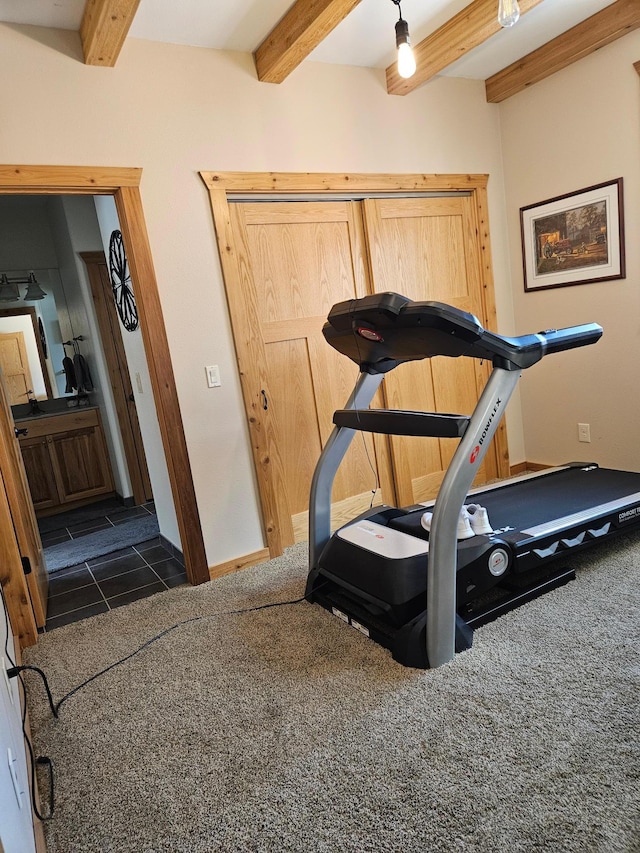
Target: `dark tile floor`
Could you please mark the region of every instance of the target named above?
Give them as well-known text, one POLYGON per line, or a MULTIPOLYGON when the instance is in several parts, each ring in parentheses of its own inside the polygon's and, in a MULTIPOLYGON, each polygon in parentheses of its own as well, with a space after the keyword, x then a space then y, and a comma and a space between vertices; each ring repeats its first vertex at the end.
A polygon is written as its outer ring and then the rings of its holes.
MULTIPOLYGON (((159 537, 50 574, 46 631, 101 613, 187 582, 184 566, 163 546, 159 537)), ((55 521, 49 518, 45 526, 51 529, 40 531, 44 547, 78 538, 148 513, 153 513, 153 504, 130 509, 105 507, 106 515, 74 522, 73 513, 65 515, 63 521, 66 526, 55 529, 55 521)))

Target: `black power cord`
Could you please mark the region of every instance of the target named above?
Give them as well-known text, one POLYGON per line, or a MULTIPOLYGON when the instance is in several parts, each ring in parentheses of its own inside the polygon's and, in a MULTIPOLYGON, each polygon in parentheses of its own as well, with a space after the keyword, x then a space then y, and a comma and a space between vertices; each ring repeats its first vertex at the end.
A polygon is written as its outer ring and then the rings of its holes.
POLYGON ((30 670, 38 673, 42 678, 47 695, 48 701, 53 715, 56 719, 58 716, 57 709, 54 704, 53 699, 45 673, 39 668, 35 666, 25 665, 18 666, 14 666, 6 671, 9 678, 17 677, 22 672, 30 670))
POLYGON ((294 605, 308 600, 307 594, 297 599, 270 603, 249 608, 211 613, 179 621, 155 635, 129 654, 99 671, 64 695, 57 704, 54 704, 46 676, 42 670, 34 666, 17 666, 8 651, 9 626, 4 595, 0 584, 0 591, 4 608, 6 629, 5 654, 12 666, 7 672, 10 677, 17 677, 21 683, 24 694, 22 721, 23 734, 29 751, 31 767, 31 788, 33 811, 41 821, 51 820, 54 812, 54 781, 53 762, 46 756, 35 757, 31 743, 26 731, 27 696, 25 684, 22 675, 23 671, 35 671, 42 677, 53 716, 57 719, 61 705, 85 687, 106 673, 130 660, 142 651, 160 639, 183 625, 218 617, 243 614, 283 606, 294 605), (35 770, 36 764, 49 766, 49 799, 50 805, 49 814, 45 816, 40 814, 35 798, 35 770))
POLYGON ((38 672, 41 676, 45 685, 50 705, 53 715, 57 718, 57 711, 54 707, 50 689, 44 672, 36 667, 26 666, 18 666, 9 651, 9 636, 10 630, 4 593, 0 583, 0 592, 5 620, 5 655, 11 666, 7 671, 8 678, 17 677, 23 692, 21 722, 23 737, 27 747, 30 759, 30 774, 31 780, 30 789, 33 812, 40 821, 44 822, 50 820, 53 816, 55 806, 54 801, 54 775, 53 764, 50 758, 46 756, 35 756, 31 742, 26 730, 27 700, 27 690, 21 672, 30 669, 38 672), (49 813, 45 815, 41 814, 36 799, 36 764, 45 765, 49 767, 49 813))
POLYGON ((200 621, 219 617, 243 614, 278 607, 297 604, 306 601, 309 595, 305 595, 300 598, 293 600, 275 602, 244 609, 229 611, 224 611, 205 614, 180 621, 170 626, 146 641, 134 651, 96 673, 74 688, 62 697, 55 707, 55 716, 65 702, 82 689, 101 676, 130 660, 152 644, 181 626, 200 621))

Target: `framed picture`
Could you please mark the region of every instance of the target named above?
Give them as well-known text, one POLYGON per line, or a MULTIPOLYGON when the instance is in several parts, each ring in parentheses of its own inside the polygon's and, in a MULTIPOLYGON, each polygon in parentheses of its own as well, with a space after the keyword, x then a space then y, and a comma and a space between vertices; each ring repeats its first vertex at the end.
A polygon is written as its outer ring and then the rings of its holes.
POLYGON ((623 179, 618 179, 521 208, 520 212, 525 292, 624 278, 625 270, 623 206, 623 179))

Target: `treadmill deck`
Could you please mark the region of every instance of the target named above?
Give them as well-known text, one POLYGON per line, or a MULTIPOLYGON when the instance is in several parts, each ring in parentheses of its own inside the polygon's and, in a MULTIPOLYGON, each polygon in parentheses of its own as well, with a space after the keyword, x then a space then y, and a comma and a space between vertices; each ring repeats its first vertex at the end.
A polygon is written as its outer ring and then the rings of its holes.
MULTIPOLYGON (((583 530, 593 538, 640 522, 640 473, 604 469, 592 464, 554 469, 476 490, 469 494, 466 503, 478 503, 487 509, 490 523, 497 535, 514 546, 522 546, 529 542, 534 543, 551 538, 560 542, 583 530)), ((433 502, 414 508, 405 516, 393 520, 390 526, 420 538, 429 538, 420 524, 420 516, 433 502)))

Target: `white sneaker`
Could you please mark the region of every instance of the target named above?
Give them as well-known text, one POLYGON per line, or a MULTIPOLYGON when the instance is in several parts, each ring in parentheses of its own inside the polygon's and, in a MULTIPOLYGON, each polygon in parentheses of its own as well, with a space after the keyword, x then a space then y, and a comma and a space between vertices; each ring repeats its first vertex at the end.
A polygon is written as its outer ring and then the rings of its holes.
POLYGON ((425 530, 429 532, 430 530, 433 514, 432 512, 426 511, 421 517, 421 525, 425 530))
POLYGON ((458 522, 457 535, 457 540, 465 540, 474 537, 476 534, 471 523, 471 517, 467 511, 467 508, 463 505, 458 522))
POLYGON ((462 508, 466 511, 474 535, 486 535, 494 532, 489 522, 487 509, 477 504, 471 504, 462 508))
MULTIPOLYGON (((457 535, 457 539, 460 540, 471 538, 476 535, 471 525, 471 519, 469 515, 466 511, 466 507, 462 507, 461 514, 458 522, 457 535)), ((433 514, 430 512, 425 512, 421 517, 421 525, 426 531, 430 532, 433 514)))

